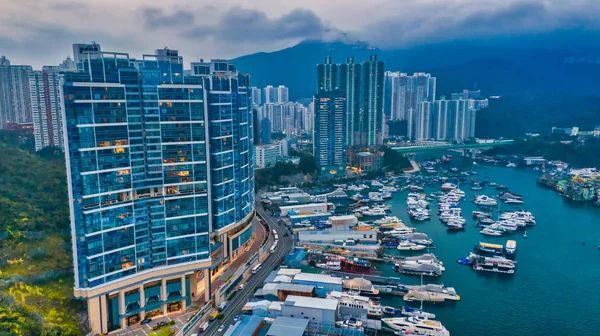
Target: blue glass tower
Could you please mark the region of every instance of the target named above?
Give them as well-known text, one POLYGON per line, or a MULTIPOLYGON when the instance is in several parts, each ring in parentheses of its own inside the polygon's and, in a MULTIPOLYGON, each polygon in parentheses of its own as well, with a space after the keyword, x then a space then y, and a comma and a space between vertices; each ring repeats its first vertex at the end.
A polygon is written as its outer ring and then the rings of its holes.
POLYGON ((194 75, 184 76, 183 60, 176 50, 162 49, 137 61, 127 54, 93 51, 81 53, 80 72, 65 74, 62 87, 65 140, 73 242, 75 279, 75 296, 88 299, 88 313, 92 332, 102 333, 134 323, 144 318, 185 309, 202 289, 210 299, 210 270, 218 269, 222 262, 235 257, 253 235, 254 196, 252 118, 249 98, 249 76, 237 72, 231 63, 219 60, 192 67, 194 75))

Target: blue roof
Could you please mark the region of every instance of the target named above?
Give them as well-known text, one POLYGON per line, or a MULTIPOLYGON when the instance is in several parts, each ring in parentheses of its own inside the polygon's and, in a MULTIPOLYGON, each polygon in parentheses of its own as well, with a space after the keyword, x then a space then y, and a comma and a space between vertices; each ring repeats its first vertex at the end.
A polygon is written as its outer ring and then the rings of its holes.
POLYGON ((253 335, 256 330, 260 327, 263 321, 263 317, 254 315, 250 316, 245 316, 244 319, 229 327, 223 336, 242 336, 253 335))
POLYGON ((309 320, 305 319, 286 317, 280 316, 275 319, 272 325, 267 332, 267 336, 302 336, 308 326, 309 320))

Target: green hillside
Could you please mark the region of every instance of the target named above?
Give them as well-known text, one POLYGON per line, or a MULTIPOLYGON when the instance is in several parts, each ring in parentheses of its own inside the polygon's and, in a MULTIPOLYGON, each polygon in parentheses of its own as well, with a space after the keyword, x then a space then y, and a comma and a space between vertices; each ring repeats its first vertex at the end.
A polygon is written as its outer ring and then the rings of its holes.
MULTIPOLYGON (((80 329, 79 322, 83 317, 78 315, 85 311, 83 303, 73 298, 72 291, 73 286, 72 261, 69 226, 69 215, 64 161, 57 159, 46 159, 0 141, 0 335, 80 335, 85 332, 80 329)), ((1 135, 0 139, 7 141, 6 133, 1 135)))

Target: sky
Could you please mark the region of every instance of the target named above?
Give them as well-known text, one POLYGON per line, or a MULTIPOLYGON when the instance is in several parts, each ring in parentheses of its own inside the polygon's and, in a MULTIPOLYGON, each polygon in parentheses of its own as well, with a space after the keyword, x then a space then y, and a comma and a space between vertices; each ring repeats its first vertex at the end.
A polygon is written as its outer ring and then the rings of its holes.
POLYGON ((383 49, 407 48, 418 45, 459 40, 521 37, 564 30, 573 31, 600 31, 600 0, 318 0, 244 0, 173 0, 169 1, 119 0, 0 0, 0 55, 5 55, 14 64, 31 64, 35 68, 59 63, 72 53, 72 44, 95 41, 106 51, 128 52, 134 58, 165 47, 179 50, 186 63, 202 58, 232 58, 255 52, 280 50, 307 39, 338 40, 349 42, 360 40, 383 49))

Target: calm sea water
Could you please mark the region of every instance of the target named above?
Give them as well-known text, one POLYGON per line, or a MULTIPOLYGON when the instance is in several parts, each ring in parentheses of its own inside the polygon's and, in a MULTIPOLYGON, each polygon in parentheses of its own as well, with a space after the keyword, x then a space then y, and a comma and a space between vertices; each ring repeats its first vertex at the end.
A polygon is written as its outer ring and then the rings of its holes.
MULTIPOLYGON (((393 205, 392 214, 399 217, 408 225, 428 234, 434 241, 436 248, 430 250, 444 262, 447 271, 439 278, 424 277, 424 283, 441 283, 455 288, 461 297, 459 302, 432 305, 425 303, 424 310, 435 313, 453 336, 462 335, 600 335, 600 209, 588 205, 568 203, 555 192, 536 186, 534 173, 526 170, 479 165, 467 168, 478 172, 477 177, 508 186, 511 191, 523 195, 525 204, 520 207, 534 214, 538 226, 527 228, 527 239, 523 238, 522 231, 502 237, 490 237, 479 234, 471 215, 476 206, 470 202, 475 192, 464 186, 467 201, 461 204, 467 223, 467 232, 448 233, 445 226, 433 215, 436 208, 432 207, 432 220, 424 222, 411 221, 407 215, 405 202, 408 191, 397 192, 389 203, 393 205), (507 239, 517 240, 517 269, 514 275, 480 272, 458 264, 457 260, 472 251, 474 245, 481 241, 504 245, 507 239)), ((377 265, 384 275, 400 277, 406 284, 420 284, 420 277, 400 275, 394 272, 391 265, 377 265)), ((383 298, 383 304, 399 307, 404 304, 401 298, 383 298)), ((493 196, 499 193, 493 188, 488 187, 476 192, 493 196)), ((428 194, 440 190, 438 186, 424 189, 428 194)), ((503 205, 501 210, 514 210, 509 206, 503 205)))

